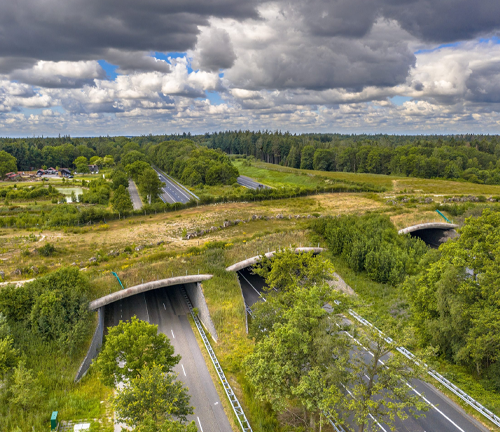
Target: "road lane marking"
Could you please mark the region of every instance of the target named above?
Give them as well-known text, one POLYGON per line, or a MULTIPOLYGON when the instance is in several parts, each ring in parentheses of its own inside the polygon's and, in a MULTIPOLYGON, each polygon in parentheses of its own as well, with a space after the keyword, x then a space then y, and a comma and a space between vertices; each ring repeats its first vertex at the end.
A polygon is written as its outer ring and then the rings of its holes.
POLYGON ((171 328, 172 335, 175 340, 175 336, 173 331, 171 328))
POLYGON ((197 417, 201 432, 203 432, 203 430, 199 417, 197 417))
POLYGON ((164 303, 163 304, 165 311, 166 309, 166 307, 164 303))
MULTIPOLYGON (((454 426, 462 432, 466 432, 450 418, 440 410, 437 407, 437 406, 430 402, 424 395, 420 393, 412 386, 407 382, 405 382, 406 386, 407 386, 425 402, 429 405, 454 426)), ((347 332, 345 333, 353 339, 369 354, 374 357, 373 353, 365 347, 351 335, 347 332)), ((383 365, 386 364, 381 360, 377 361, 383 365)))
POLYGON ((187 376, 183 365, 181 364, 182 369, 185 377, 186 376, 187 376))
POLYGON ((267 301, 263 295, 252 285, 244 275, 239 272, 238 272, 247 282, 257 293, 266 303, 267 301))

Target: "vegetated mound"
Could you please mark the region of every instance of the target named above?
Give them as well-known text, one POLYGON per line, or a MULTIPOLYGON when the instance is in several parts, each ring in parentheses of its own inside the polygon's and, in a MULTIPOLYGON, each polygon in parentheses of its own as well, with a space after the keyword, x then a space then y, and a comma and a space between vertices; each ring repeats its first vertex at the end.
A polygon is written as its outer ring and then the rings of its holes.
POLYGON ((151 161, 170 175, 175 177, 185 184, 192 186, 201 184, 214 185, 226 185, 235 183, 239 173, 237 169, 232 165, 228 156, 220 150, 208 149, 200 146, 189 140, 181 141, 167 141, 153 146, 149 148, 148 153, 151 161))

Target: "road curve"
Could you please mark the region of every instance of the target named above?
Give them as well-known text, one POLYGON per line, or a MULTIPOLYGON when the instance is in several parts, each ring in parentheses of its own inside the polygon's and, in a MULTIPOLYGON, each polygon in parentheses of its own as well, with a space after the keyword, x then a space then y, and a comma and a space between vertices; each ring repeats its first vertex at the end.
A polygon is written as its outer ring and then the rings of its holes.
POLYGON ((191 398, 190 402, 194 409, 194 415, 188 417, 195 422, 199 432, 233 432, 227 417, 188 319, 189 312, 184 298, 181 291, 182 286, 172 286, 142 293, 134 296, 128 297, 106 306, 106 326, 117 325, 120 320, 128 320, 134 315, 143 320, 158 325, 158 331, 166 335, 173 346, 176 354, 180 354, 182 358, 179 364, 174 368, 174 372, 178 374, 178 379, 182 381, 189 390, 191 398))
MULTIPOLYGON (((420 394, 424 393, 425 397, 433 406, 425 415, 417 419, 410 417, 404 421, 397 419, 396 424, 396 430, 402 432, 479 432, 489 431, 476 420, 470 416, 458 405, 443 394, 433 386, 420 380, 414 380, 411 384, 414 389, 420 394)), ((250 307, 258 301, 263 301, 266 285, 264 280, 260 276, 252 274, 248 268, 238 271, 238 275, 246 306, 250 307)), ((378 430, 389 432, 390 428, 383 423, 378 430)))

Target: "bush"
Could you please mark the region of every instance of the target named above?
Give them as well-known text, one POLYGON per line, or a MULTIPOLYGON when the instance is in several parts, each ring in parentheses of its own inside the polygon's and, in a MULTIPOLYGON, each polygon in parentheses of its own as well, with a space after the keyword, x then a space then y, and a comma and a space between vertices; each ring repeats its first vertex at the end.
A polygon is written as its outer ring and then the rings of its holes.
POLYGON ((421 257, 427 252, 428 248, 422 240, 406 236, 399 236, 396 229, 392 224, 387 216, 372 215, 364 216, 343 216, 335 218, 327 218, 314 221, 312 225, 316 233, 324 237, 330 250, 334 255, 342 257, 350 268, 356 272, 366 271, 369 277, 374 281, 394 285, 402 282, 406 275, 413 273, 421 257))
POLYGON ((50 243, 46 243, 45 245, 38 249, 38 252, 43 256, 48 257, 52 255, 56 250, 56 248, 50 243))
POLYGON ((0 312, 7 316, 10 326, 17 328, 21 325, 24 329, 46 341, 58 341, 63 352, 74 354, 86 338, 88 334, 87 323, 90 318, 90 312, 88 308, 88 298, 90 290, 88 281, 77 268, 64 268, 17 288, 9 286, 0 291, 0 312))

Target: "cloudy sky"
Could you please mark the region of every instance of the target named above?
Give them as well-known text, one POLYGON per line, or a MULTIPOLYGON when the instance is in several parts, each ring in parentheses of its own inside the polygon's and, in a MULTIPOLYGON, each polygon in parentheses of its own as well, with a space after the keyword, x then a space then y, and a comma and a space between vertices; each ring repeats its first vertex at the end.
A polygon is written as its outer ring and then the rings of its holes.
POLYGON ((354 133, 500 133, 500 0, 494 0, 35 0, 1 1, 0 8, 0 136, 71 135, 127 135, 186 132, 199 133, 231 129, 343 132, 354 133))

